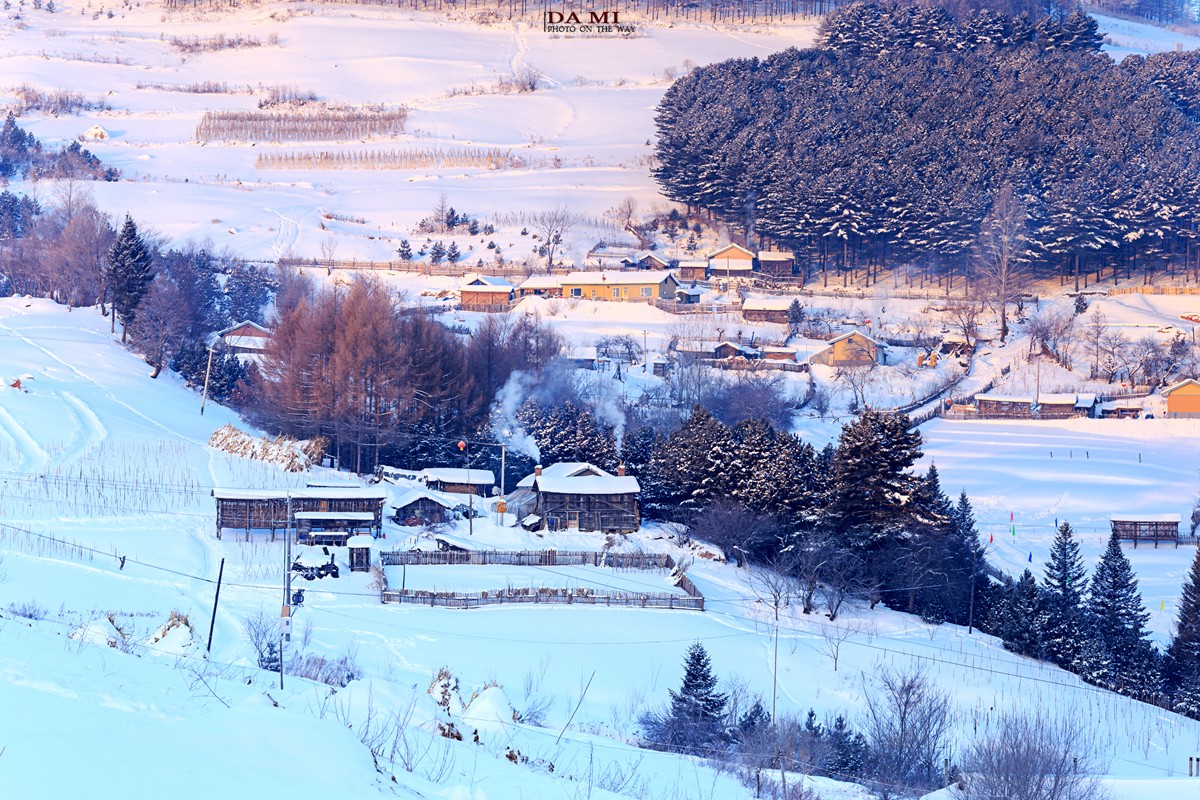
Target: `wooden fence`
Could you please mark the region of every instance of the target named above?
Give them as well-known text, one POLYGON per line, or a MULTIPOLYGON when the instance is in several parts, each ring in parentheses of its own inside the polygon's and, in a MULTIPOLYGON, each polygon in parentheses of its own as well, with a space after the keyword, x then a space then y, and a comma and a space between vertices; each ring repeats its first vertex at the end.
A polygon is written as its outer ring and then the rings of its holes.
MULTIPOLYGON (((688 596, 669 593, 631 593, 580 588, 573 589, 508 587, 500 590, 471 593, 384 589, 381 593, 382 603, 414 604, 453 608, 475 608, 488 605, 513 604, 578 604, 705 611, 703 594, 685 574, 681 574, 678 585, 688 596)), ((621 553, 590 551, 429 551, 412 550, 380 552, 381 566, 476 565, 548 566, 589 566, 644 570, 676 568, 676 561, 667 553, 621 553)))
POLYGON ((1194 286, 1133 286, 1131 287, 1116 287, 1108 290, 1109 295, 1147 294, 1156 295, 1200 295, 1200 287, 1194 286))
POLYGON ((352 260, 306 259, 300 258, 284 258, 274 262, 262 262, 284 266, 333 270, 392 271, 437 276, 463 277, 468 274, 483 275, 510 278, 524 278, 534 275, 567 275, 575 268, 561 267, 548 268, 540 267, 532 269, 524 265, 500 265, 486 262, 482 265, 463 261, 458 263, 431 265, 423 262, 409 261, 394 261, 380 262, 352 260))
POLYGON ((673 569, 676 563, 668 553, 633 553, 547 550, 539 551, 432 551, 410 550, 406 551, 385 551, 380 553, 381 566, 478 565, 546 566, 588 566, 646 570, 655 569, 673 569))
POLYGON ((688 304, 667 300, 655 300, 653 304, 656 308, 671 314, 678 315, 721 314, 730 314, 741 313, 741 303, 700 303, 688 304))
POLYGON ((668 593, 647 593, 601 592, 584 589, 519 589, 510 587, 493 592, 466 593, 432 592, 421 590, 383 590, 382 603, 413 604, 439 607, 468 609, 491 605, 522 604, 594 605, 704 611, 704 598, 700 596, 684 596, 668 593))

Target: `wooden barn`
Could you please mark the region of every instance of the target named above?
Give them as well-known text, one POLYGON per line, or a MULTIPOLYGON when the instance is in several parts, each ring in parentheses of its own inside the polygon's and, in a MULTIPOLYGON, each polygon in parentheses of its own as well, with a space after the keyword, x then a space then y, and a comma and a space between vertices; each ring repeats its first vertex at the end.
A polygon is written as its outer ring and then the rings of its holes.
POLYGON ((420 489, 413 489, 400 497, 393 506, 393 518, 399 525, 414 526, 443 523, 452 519, 454 503, 429 491, 420 489))
POLYGON ((677 265, 677 269, 679 280, 687 282, 694 281, 704 281, 707 279, 708 263, 706 260, 680 260, 677 265))
POLYGON ((270 330, 252 321, 243 321, 210 335, 207 346, 235 355, 242 362, 258 361, 271 341, 272 334, 270 330))
POLYGON ((726 341, 722 341, 713 348, 713 357, 718 360, 741 357, 747 359, 758 359, 761 355, 760 351, 755 348, 736 342, 726 341))
POLYGON ((421 471, 419 479, 431 490, 456 494, 473 494, 487 497, 496 483, 494 474, 488 469, 440 468, 428 468, 421 471))
POLYGON ((775 346, 767 346, 760 349, 763 360, 797 363, 797 350, 791 347, 775 346))
POLYGON ((978 418, 1003 418, 1026 419, 1032 418, 1033 414, 1034 400, 1033 396, 1015 396, 995 394, 979 394, 974 397, 978 418))
POLYGON ((504 278, 489 276, 477 276, 460 288, 460 305, 463 310, 490 312, 500 312, 509 310, 515 293, 516 287, 504 278))
POLYGON ((627 533, 635 532, 640 527, 640 513, 638 505, 640 486, 636 478, 624 475, 623 465, 616 475, 579 475, 563 477, 547 477, 540 468, 536 468, 533 485, 536 501, 533 513, 537 516, 536 525, 543 530, 570 530, 627 533))
POLYGON ((758 255, 759 269, 763 274, 778 277, 791 277, 795 272, 795 259, 792 253, 780 251, 760 251, 758 255))
POLYGON ((1037 395, 1036 415, 1042 419, 1063 419, 1078 416, 1077 405, 1078 396, 1073 393, 1045 393, 1037 395))
POLYGON ((624 268, 629 269, 662 270, 667 269, 671 266, 669 260, 649 251, 639 251, 620 262, 624 268))
POLYGON ((1171 418, 1191 418, 1200 417, 1200 382, 1193 379, 1186 379, 1168 388, 1162 390, 1161 394, 1166 398, 1167 404, 1166 417, 1171 418))
POLYGON ((1180 537, 1179 528, 1181 520, 1181 514, 1135 515, 1110 515, 1111 530, 1122 540, 1132 540, 1136 549, 1138 541, 1153 541, 1156 548, 1159 541, 1174 542, 1177 547, 1180 537))
POLYGON ((359 534, 349 537, 347 543, 349 564, 351 572, 366 572, 370 570, 371 562, 371 551, 376 541, 371 535, 359 534))
POLYGON ((269 531, 273 537, 276 532, 295 528, 298 532, 315 539, 326 532, 335 539, 358 532, 381 532, 383 506, 388 494, 382 487, 307 487, 290 489, 244 489, 214 488, 211 493, 216 502, 216 532, 219 539, 223 529, 242 529, 248 536, 252 530, 269 531))
POLYGON ((791 297, 760 297, 756 298, 746 298, 742 304, 742 315, 744 320, 788 324, 788 311, 795 299, 791 297))

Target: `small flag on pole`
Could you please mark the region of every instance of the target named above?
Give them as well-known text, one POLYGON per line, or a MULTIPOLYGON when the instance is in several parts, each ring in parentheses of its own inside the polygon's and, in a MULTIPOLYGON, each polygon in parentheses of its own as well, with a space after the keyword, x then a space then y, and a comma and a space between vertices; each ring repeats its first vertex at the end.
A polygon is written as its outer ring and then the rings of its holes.
POLYGON ((994 543, 994 536, 993 534, 989 534, 989 543, 994 543))
POLYGON ((1029 563, 1032 563, 1032 552, 1030 552, 1029 555, 1028 559, 1029 563))
POLYGON ((1161 600, 1160 601, 1160 610, 1165 610, 1165 599, 1161 600))
POLYGON ((1010 523, 1014 521, 1014 514, 1011 510, 1010 513, 1010 523))
POLYGON ((1058 518, 1056 518, 1055 521, 1055 528, 1057 529, 1059 526, 1058 518))
POLYGON ((1015 536, 1015 523, 1011 528, 1011 534, 1014 538, 1015 536))

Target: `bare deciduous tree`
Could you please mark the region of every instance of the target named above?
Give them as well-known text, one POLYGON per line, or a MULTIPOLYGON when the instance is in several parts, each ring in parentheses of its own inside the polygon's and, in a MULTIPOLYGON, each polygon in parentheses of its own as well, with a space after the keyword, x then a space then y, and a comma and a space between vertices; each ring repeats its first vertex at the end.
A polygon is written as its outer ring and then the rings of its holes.
POLYGON ((1002 717, 996 730, 988 738, 975 742, 969 747, 964 764, 967 799, 1016 798, 1023 800, 1101 800, 1110 796, 1094 776, 1099 770, 1095 760, 1095 750, 1082 725, 1066 717, 1057 719, 1041 714, 1013 714, 1002 717))
POLYGON ((531 216, 530 223, 533 229, 539 233, 546 249, 547 265, 553 266, 557 249, 561 246, 565 237, 578 222, 578 217, 567 205, 560 205, 553 209, 539 212, 531 216))
POLYGON ((885 800, 892 797, 896 785, 904 785, 915 790, 936 786, 943 759, 948 753, 953 719, 949 695, 937 688, 924 672, 897 673, 883 666, 873 686, 864 684, 866 708, 864 716, 864 731, 870 750, 870 772, 876 783, 874 787, 885 800))
POLYGON ((962 337, 968 347, 974 347, 978 334, 978 327, 979 317, 982 310, 980 302, 971 296, 963 298, 956 298, 947 305, 947 315, 952 326, 962 337))
POLYGON ((1015 196, 1011 183, 1005 183, 998 193, 989 212, 982 222, 980 234, 976 244, 976 255, 982 277, 992 304, 1000 318, 1000 338, 1002 342, 1008 338, 1008 305, 1016 303, 1030 280, 1027 261, 1029 246, 1027 227, 1027 211, 1021 200, 1015 196))

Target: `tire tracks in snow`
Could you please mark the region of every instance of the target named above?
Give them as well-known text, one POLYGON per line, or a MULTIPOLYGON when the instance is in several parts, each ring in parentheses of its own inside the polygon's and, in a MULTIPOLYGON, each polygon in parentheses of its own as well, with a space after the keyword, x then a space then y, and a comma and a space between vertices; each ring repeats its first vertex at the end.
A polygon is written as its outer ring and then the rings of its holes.
POLYGON ((21 455, 20 465, 28 467, 28 471, 35 472, 45 467, 50 461, 49 453, 41 447, 25 427, 21 425, 8 410, 0 405, 0 427, 4 428, 8 438, 13 441, 21 455))
POLYGON ((63 454, 60 459, 64 463, 77 460, 85 456, 108 437, 108 431, 94 411, 82 401, 74 393, 67 391, 62 391, 60 395, 67 405, 71 407, 80 424, 83 434, 70 449, 63 454))
POLYGON ((278 258, 285 257, 291 250, 299 236, 299 224, 294 220, 284 216, 275 210, 267 208, 266 210, 276 215, 280 221, 279 230, 275 239, 270 248, 271 252, 278 258))

